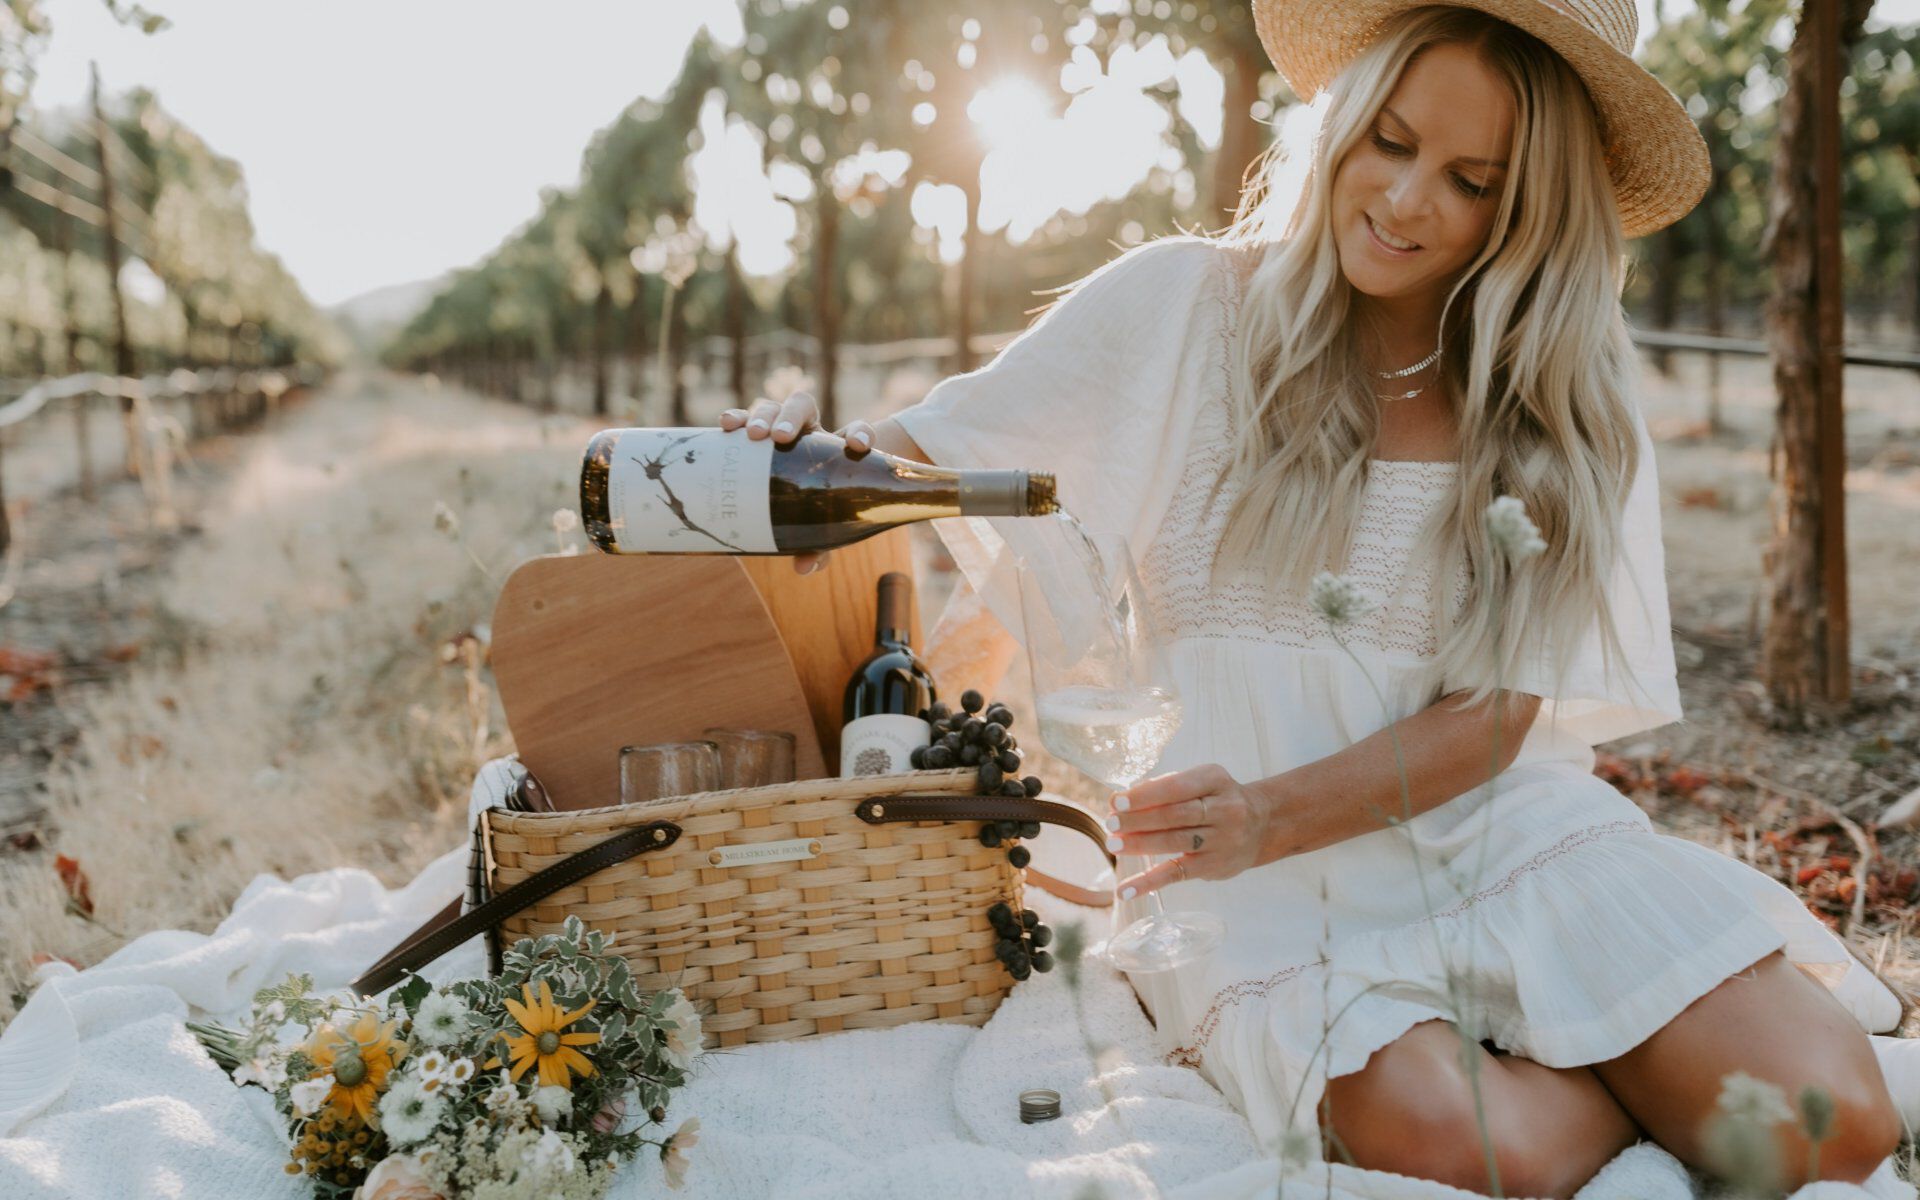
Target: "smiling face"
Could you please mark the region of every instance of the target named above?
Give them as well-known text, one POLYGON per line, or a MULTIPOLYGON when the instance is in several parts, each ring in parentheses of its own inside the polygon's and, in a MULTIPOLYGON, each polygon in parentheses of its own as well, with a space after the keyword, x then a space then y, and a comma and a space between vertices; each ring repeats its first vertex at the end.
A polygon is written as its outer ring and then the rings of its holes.
POLYGON ((1486 243, 1498 206, 1515 118, 1514 97, 1468 45, 1442 42, 1410 63, 1372 125, 1338 165, 1332 187, 1332 216, 1343 275, 1356 290, 1390 308, 1413 307, 1436 318, 1447 290, 1486 243))

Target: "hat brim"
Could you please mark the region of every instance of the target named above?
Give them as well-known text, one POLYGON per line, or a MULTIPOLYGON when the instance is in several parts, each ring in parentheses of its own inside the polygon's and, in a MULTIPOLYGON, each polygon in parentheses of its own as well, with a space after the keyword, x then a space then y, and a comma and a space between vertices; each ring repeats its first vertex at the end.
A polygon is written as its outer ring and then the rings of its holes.
MULTIPOLYGON (((1711 160, 1705 141, 1681 102, 1647 70, 1585 25, 1538 0, 1448 0, 1458 6, 1481 10, 1523 29, 1555 49, 1583 80, 1600 120, 1602 142, 1625 237, 1634 238, 1665 228, 1693 209, 1711 182, 1711 160)), ((1309 102, 1376 37, 1388 18, 1434 0, 1253 0, 1256 32, 1274 65, 1301 101, 1309 102)))

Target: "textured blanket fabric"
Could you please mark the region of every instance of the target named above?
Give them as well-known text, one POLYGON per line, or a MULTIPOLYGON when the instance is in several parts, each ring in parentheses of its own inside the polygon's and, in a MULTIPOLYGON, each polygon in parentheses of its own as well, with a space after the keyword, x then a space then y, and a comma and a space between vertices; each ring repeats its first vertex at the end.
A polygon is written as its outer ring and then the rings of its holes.
MULTIPOLYGON (((1083 1197, 1245 1197, 1275 1195, 1278 1164, 1260 1154, 1244 1121, 1195 1072, 1161 1062, 1150 1028, 1123 978, 1090 962, 1075 990, 1059 970, 1021 984, 984 1029, 925 1024, 706 1054, 668 1122, 699 1115, 703 1130, 684 1196, 721 1198, 1083 1197), (1063 1096, 1063 1119, 1029 1126, 1018 1121, 1017 1094, 1032 1087, 1054 1088, 1063 1096)), ((388 891, 364 870, 338 869, 289 880, 260 876, 213 935, 163 931, 143 936, 91 970, 52 974, 0 1039, 0 1195, 13 1200, 116 1197, 296 1198, 305 1191, 282 1171, 286 1148, 261 1091, 235 1087, 202 1051, 183 1021, 244 1010, 254 990, 293 971, 311 972, 321 987, 338 987, 463 886, 467 850, 461 847, 438 859, 402 890, 388 891)), ((1665 1152, 1645 1143, 1624 1153, 1581 1193, 1582 1200, 1687 1200, 1696 1182, 1665 1152)), ((1375 1172, 1319 1167, 1285 1184, 1300 1194, 1374 1200, 1455 1200, 1469 1193, 1375 1172)), ((1820 1184, 1801 1200, 1910 1200, 1914 1192, 1887 1173, 1868 1189, 1820 1184)), ((643 1156, 620 1175, 617 1197, 664 1194, 658 1163, 643 1156)), ((438 981, 483 969, 477 941, 445 957, 426 972, 438 981)), ((1056 927, 1092 917, 1088 912, 1035 893, 1033 902, 1056 927)))

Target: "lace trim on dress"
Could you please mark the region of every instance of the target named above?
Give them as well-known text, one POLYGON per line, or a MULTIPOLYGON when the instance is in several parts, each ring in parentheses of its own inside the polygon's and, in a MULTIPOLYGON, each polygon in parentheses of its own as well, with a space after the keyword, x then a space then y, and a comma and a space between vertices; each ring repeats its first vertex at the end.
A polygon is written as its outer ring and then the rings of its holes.
MULTIPOLYGON (((1577 849, 1605 837, 1647 830, 1641 822, 1624 819, 1578 829, 1526 860, 1497 882, 1440 911, 1402 929, 1459 917, 1483 901, 1511 891, 1519 880, 1577 849)), ((1246 999, 1264 996, 1305 971, 1328 964, 1325 956, 1312 962, 1292 965, 1264 978, 1238 981, 1219 990, 1193 1031, 1191 1042, 1168 1052, 1164 1059, 1170 1064, 1199 1068, 1206 1048, 1225 1013, 1246 999)))
MULTIPOLYGON (((1230 479, 1212 491, 1229 469, 1234 435, 1232 342, 1247 279, 1245 269, 1230 269, 1220 293, 1219 386, 1199 407, 1178 486, 1140 566, 1159 622, 1167 636, 1247 638, 1298 649, 1338 650, 1323 618, 1308 605, 1304 595, 1279 595, 1258 579, 1226 580, 1216 588, 1211 579, 1212 560, 1239 485, 1230 479)), ((1432 620, 1433 570, 1410 568, 1419 533, 1433 508, 1446 498, 1459 464, 1445 461, 1373 460, 1345 572, 1378 607, 1343 632, 1344 642, 1391 656, 1428 659, 1438 652, 1439 637, 1432 620)), ((1469 579, 1463 565, 1456 578, 1455 609, 1465 603, 1469 579)))

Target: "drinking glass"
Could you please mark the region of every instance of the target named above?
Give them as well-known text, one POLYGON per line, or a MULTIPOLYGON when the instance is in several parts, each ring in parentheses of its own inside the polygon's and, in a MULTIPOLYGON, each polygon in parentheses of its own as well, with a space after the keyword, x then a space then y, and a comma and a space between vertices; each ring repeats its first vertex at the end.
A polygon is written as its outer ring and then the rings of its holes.
POLYGON ((794 782, 796 736, 785 731, 715 728, 704 730, 704 736, 717 746, 720 764, 720 787, 724 789, 755 787, 794 782))
POLYGON ((658 799, 716 790, 720 787, 721 769, 717 747, 711 740, 622 747, 619 753, 620 803, 624 805, 644 804, 658 799))
MULTIPOLYGON (((1124 537, 1088 533, 1068 523, 1068 550, 1059 561, 1086 569, 1043 572, 1024 557, 1017 565, 1026 648, 1032 673, 1039 734, 1048 749, 1113 792, 1129 789, 1153 769, 1181 722, 1181 698, 1124 537)), ((1198 959, 1219 945, 1225 926, 1215 914, 1197 911, 1166 912, 1158 890, 1148 894, 1151 911, 1109 939, 1104 955, 1120 969, 1136 972, 1165 971, 1198 959)))

